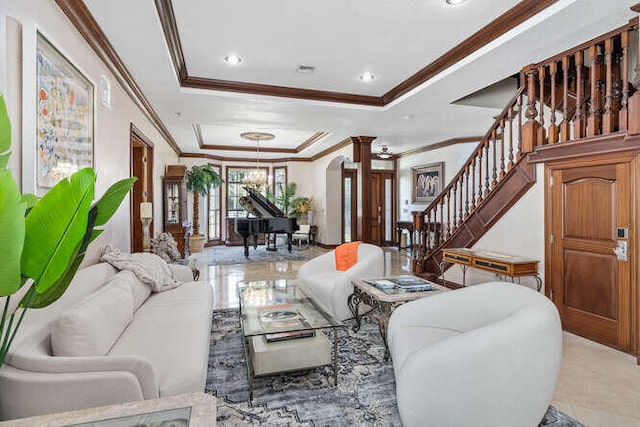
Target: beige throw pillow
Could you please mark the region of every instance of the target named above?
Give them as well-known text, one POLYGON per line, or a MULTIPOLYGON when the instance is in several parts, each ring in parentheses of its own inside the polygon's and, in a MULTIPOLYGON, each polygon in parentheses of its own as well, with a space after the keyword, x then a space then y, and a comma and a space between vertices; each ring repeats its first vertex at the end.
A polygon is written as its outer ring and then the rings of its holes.
POLYGON ((71 357, 98 356, 106 355, 132 319, 133 315, 134 300, 131 288, 127 282, 115 283, 108 282, 105 286, 88 296, 71 309, 61 314, 53 324, 51 332, 51 342, 53 355, 71 357))

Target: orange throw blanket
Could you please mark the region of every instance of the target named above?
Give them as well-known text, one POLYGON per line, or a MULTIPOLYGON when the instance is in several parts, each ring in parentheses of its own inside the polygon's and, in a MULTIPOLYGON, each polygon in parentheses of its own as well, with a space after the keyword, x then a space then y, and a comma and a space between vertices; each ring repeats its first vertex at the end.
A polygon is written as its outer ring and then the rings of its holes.
POLYGON ((357 259, 358 247, 361 242, 358 241, 346 243, 336 247, 335 251, 336 269, 339 271, 346 271, 350 268, 357 263, 357 259))

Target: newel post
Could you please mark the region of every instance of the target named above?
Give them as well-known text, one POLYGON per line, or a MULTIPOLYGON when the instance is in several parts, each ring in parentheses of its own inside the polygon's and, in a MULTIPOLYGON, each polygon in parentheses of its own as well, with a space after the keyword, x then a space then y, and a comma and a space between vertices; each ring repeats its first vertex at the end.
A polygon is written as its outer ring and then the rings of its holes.
POLYGON ((525 114, 527 121, 522 125, 521 150, 524 155, 533 151, 535 146, 536 146, 540 124, 536 119, 538 112, 536 108, 536 90, 535 79, 537 72, 535 65, 531 65, 525 72, 527 79, 527 106, 525 114))

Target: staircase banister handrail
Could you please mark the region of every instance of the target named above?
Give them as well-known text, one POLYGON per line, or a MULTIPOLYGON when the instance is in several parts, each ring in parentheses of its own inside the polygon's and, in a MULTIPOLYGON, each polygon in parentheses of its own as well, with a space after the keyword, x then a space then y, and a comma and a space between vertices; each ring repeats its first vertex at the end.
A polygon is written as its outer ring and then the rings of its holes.
POLYGON ((559 61, 564 57, 572 55, 581 50, 584 50, 595 44, 601 43, 610 38, 629 30, 637 29, 639 24, 639 17, 631 18, 628 23, 605 34, 587 41, 575 47, 566 50, 558 54, 532 65, 536 68, 550 64, 550 63, 559 61))
POLYGON ((498 128, 502 119, 506 117, 511 109, 515 106, 518 99, 525 91, 525 86, 521 86, 511 98, 504 109, 502 111, 497 117, 487 133, 483 137, 471 153, 468 158, 455 176, 450 180, 448 184, 439 194, 423 211, 423 213, 433 210, 452 187, 455 181, 456 183, 460 177, 476 158, 480 149, 484 146, 486 142, 492 135, 496 128, 498 128))

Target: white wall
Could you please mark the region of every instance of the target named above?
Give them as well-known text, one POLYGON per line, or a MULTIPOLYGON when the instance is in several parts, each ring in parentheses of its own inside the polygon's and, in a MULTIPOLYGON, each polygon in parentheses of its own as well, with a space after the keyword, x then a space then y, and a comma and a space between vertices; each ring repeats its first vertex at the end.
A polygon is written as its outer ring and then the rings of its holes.
MULTIPOLYGON (((139 108, 132 100, 56 4, 54 0, 0 0, 0 13, 17 21, 22 27, 20 37, 16 37, 9 26, 9 38, 6 25, 0 30, 1 45, 9 44, 12 48, 0 52, 3 65, 0 69, 0 91, 14 93, 16 81, 22 78, 22 87, 17 102, 12 96, 9 108, 22 108, 22 117, 12 112, 12 127, 22 132, 21 138, 16 138, 14 153, 22 158, 20 163, 12 163, 12 171, 21 181, 23 192, 35 192, 36 125, 35 121, 36 101, 36 31, 40 31, 96 86, 96 99, 102 74, 107 76, 111 83, 112 97, 112 109, 106 109, 96 102, 95 118, 94 167, 98 175, 95 197, 100 197, 111 184, 130 175, 130 123, 134 124, 154 145, 154 193, 155 197, 154 220, 156 232, 162 229, 162 186, 160 178, 166 163, 175 163, 178 159, 168 144, 139 108), (14 52, 18 48, 22 54, 22 59, 14 52), (14 75, 21 70, 21 76, 14 75)), ((130 234, 129 199, 127 198, 107 226, 99 241, 91 246, 95 249, 87 257, 88 262, 94 261, 97 247, 110 241, 114 246, 128 251, 130 247, 130 234)))
MULTIPOLYGON (((543 164, 538 164, 536 170, 537 180, 534 185, 472 248, 490 250, 496 252, 536 259, 540 261, 538 268, 544 284, 544 257, 545 253, 544 242, 544 168, 543 164)), ((475 269, 467 269, 466 284, 471 285, 499 279, 493 274, 475 269)), ((445 278, 462 284, 462 273, 459 266, 452 266, 445 274, 445 278)), ((520 279, 522 283, 535 288, 535 280, 529 277, 520 279)))
POLYGON ((401 157, 398 162, 398 197, 399 209, 398 216, 399 220, 404 220, 408 221, 412 220, 411 212, 425 209, 428 205, 421 203, 412 203, 412 194, 411 190, 412 172, 411 168, 439 162, 444 162, 444 174, 443 189, 460 169, 478 143, 476 142, 455 144, 445 147, 408 156, 401 157))

